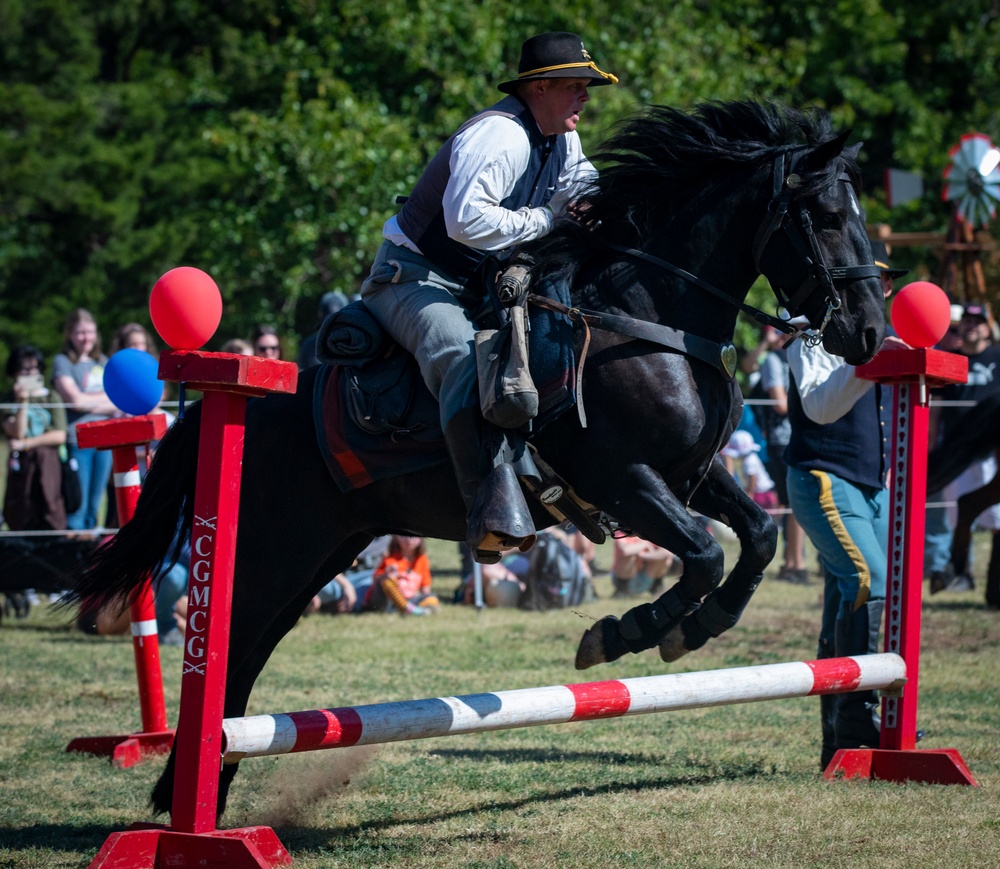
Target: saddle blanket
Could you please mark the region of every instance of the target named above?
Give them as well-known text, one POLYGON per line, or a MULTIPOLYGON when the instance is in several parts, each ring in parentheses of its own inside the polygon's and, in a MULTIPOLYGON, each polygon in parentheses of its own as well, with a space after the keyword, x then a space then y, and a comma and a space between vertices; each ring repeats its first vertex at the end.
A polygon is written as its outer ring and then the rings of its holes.
MULTIPOLYGON (((348 381, 353 377, 363 382, 366 375, 366 364, 356 368, 344 363, 359 345, 367 355, 383 354, 389 337, 378 333, 376 320, 363 310, 350 310, 364 304, 358 302, 331 316, 320 331, 321 357, 338 359, 319 366, 313 385, 313 415, 320 449, 335 481, 344 493, 379 480, 424 470, 450 461, 434 410, 428 411, 428 402, 434 401, 420 380, 418 394, 409 402, 419 420, 413 427, 402 423, 397 431, 375 434, 362 427, 356 419, 348 381), (346 317, 350 330, 337 330, 335 321, 346 317)), ((529 305, 529 368, 539 394, 539 414, 532 422, 532 430, 536 432, 575 404, 575 379, 572 325, 565 316, 529 305)), ((532 291, 569 305, 568 286, 541 281, 532 291)), ((401 383, 421 379, 413 359, 413 378, 401 377, 401 383)))
POLYGON ((431 468, 449 462, 449 455, 439 431, 428 439, 407 436, 405 432, 374 434, 364 431, 348 411, 347 384, 348 371, 340 366, 327 364, 319 367, 313 386, 313 413, 320 450, 335 481, 343 493, 366 486, 375 481, 431 468))

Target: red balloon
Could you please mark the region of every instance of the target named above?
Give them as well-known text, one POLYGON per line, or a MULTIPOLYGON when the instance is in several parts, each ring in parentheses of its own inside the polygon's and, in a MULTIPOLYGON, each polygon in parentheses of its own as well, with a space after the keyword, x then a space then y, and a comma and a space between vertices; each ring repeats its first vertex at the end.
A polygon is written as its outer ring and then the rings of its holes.
POLYGON ((912 347, 925 348, 935 345, 945 334, 950 325, 951 315, 951 305, 946 293, 935 284, 924 281, 917 281, 903 287, 892 302, 891 311, 891 321, 900 338, 912 347))
POLYGON ((152 289, 149 302, 150 314, 155 329, 166 344, 176 350, 198 350, 212 337, 219 325, 222 313, 222 298, 217 283, 206 273, 194 267, 178 267, 167 272, 158 280, 152 289))

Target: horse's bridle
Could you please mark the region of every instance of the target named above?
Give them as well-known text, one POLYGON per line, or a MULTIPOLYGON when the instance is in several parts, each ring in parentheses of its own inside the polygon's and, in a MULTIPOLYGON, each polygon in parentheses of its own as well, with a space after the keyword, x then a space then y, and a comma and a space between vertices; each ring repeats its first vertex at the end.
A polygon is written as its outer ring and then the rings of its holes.
MULTIPOLYGON (((826 290, 826 309, 820 325, 806 340, 811 344, 819 344, 832 317, 841 304, 836 292, 837 285, 879 276, 880 270, 876 265, 826 266, 812 226, 812 220, 807 207, 802 205, 795 220, 788 217, 795 191, 802 185, 802 177, 794 172, 809 146, 795 145, 780 149, 775 155, 772 165, 773 192, 767 208, 768 217, 758 230, 753 245, 754 264, 762 274, 760 263, 766 249, 778 231, 783 231, 806 266, 804 277, 792 292, 772 282, 772 287, 780 305, 793 314, 797 313, 800 305, 820 286, 826 290), (786 175, 786 157, 789 169, 786 175)), ((641 249, 624 246, 602 239, 601 243, 605 246, 669 271, 751 316, 762 325, 769 325, 787 334, 798 335, 803 334, 786 320, 768 314, 733 298, 697 276, 641 249)), ((850 177, 842 172, 836 180, 851 183, 850 177)))
MULTIPOLYGON (((806 267, 805 276, 790 294, 784 287, 772 282, 772 288, 780 304, 794 315, 801 305, 819 286, 826 291, 826 310, 820 325, 813 335, 807 339, 811 345, 820 343, 832 316, 841 304, 836 292, 837 285, 846 285, 855 281, 880 276, 880 269, 877 265, 829 266, 825 263, 813 228, 811 216, 806 205, 802 203, 795 220, 788 217, 795 190, 802 186, 802 177, 794 172, 807 150, 806 146, 800 145, 778 151, 775 155, 772 168, 773 192, 767 209, 769 217, 757 232, 753 246, 754 263, 759 272, 763 274, 761 263, 765 251, 777 232, 782 231, 806 267), (788 165, 787 175, 785 170, 786 156, 788 165)), ((845 173, 841 173, 836 180, 850 184, 852 179, 845 173)))
MULTIPOLYGON (((796 190, 802 186, 803 178, 794 172, 809 146, 797 145, 781 148, 775 155, 772 165, 773 192, 767 208, 768 217, 756 234, 752 251, 757 272, 762 273, 760 263, 768 246, 780 230, 784 232, 805 265, 805 276, 791 293, 772 282, 772 287, 780 304, 794 315, 802 303, 820 286, 826 291, 826 309, 820 327, 807 336, 788 321, 768 314, 733 298, 702 279, 683 269, 643 250, 600 239, 604 246, 668 271, 747 313, 759 322, 816 345, 820 343, 833 314, 842 305, 836 293, 836 284, 848 284, 857 280, 879 276, 881 271, 877 265, 827 266, 824 262, 808 209, 803 203, 798 211, 797 219, 789 219, 789 211, 796 190)), ((731 342, 718 343, 683 331, 621 315, 615 315, 568 306, 536 294, 528 294, 528 302, 568 316, 571 322, 583 324, 587 331, 583 350, 578 361, 577 383, 582 383, 582 369, 589 342, 589 327, 593 327, 647 341, 708 363, 732 380, 736 372, 736 351, 731 342)), ((578 394, 578 412, 584 429, 586 423, 581 394, 578 394)), ((836 180, 852 183, 847 173, 841 173, 836 180)))

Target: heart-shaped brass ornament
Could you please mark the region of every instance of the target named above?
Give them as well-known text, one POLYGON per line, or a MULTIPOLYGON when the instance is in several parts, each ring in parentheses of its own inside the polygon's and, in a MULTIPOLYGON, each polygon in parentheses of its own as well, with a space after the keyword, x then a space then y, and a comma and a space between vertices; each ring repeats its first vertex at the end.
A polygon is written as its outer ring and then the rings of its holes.
POLYGON ((736 374, 737 362, 737 352, 734 344, 728 344, 721 347, 720 352, 720 361, 723 369, 731 380, 736 374))

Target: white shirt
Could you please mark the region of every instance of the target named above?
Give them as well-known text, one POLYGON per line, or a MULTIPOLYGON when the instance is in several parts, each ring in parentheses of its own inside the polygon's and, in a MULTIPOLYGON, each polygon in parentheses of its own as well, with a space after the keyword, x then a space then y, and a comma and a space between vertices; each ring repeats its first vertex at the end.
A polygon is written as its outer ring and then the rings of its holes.
POLYGON ((791 378, 795 381, 803 410, 807 417, 815 423, 823 425, 834 422, 849 412, 858 400, 875 385, 873 381, 860 379, 855 376, 855 367, 846 363, 842 358, 832 355, 820 346, 809 347, 800 338, 788 348, 786 355, 791 378))
MULTIPOLYGON (((583 153, 578 132, 566 132, 567 156, 557 182, 557 188, 547 207, 510 210, 500 205, 527 169, 531 146, 523 128, 513 119, 491 114, 459 134, 454 140, 450 157, 450 176, 443 199, 444 218, 448 233, 452 239, 479 250, 500 250, 545 235, 551 228, 555 216, 564 211, 567 205, 584 191, 597 172, 583 153)), ((390 241, 420 253, 418 247, 402 232, 394 215, 383 226, 383 236, 390 241)))

